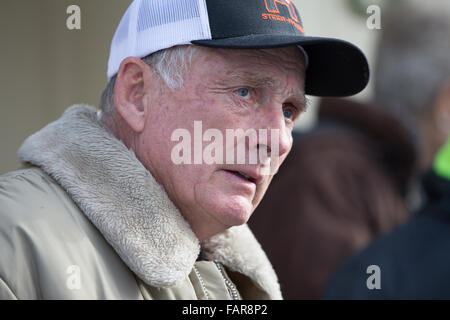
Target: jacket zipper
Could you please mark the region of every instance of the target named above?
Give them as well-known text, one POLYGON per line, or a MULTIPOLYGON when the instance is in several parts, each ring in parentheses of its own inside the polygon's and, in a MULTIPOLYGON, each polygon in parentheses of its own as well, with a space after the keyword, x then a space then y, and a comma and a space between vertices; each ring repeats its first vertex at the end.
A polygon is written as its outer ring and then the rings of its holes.
MULTIPOLYGON (((222 277, 225 282, 228 291, 233 300, 240 300, 236 288, 229 279, 228 280, 220 264, 216 261, 214 261, 214 262, 220 273, 222 277)), ((205 296, 206 300, 210 300, 210 296, 209 295, 202 277, 201 277, 200 273, 194 264, 193 269, 199 281, 202 290, 205 296)))
POLYGON ((230 280, 226 277, 224 272, 220 264, 216 261, 214 261, 223 278, 231 295, 233 300, 239 300, 239 296, 237 292, 237 290, 230 280))

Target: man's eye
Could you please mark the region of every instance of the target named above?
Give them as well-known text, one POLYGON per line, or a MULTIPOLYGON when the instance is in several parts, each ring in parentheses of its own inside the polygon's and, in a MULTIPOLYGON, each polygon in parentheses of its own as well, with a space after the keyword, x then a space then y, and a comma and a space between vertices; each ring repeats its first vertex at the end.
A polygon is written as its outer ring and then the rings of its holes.
POLYGON ((292 120, 294 119, 296 115, 296 110, 295 112, 294 107, 285 107, 283 110, 283 114, 285 118, 292 120))
POLYGON ((244 98, 248 98, 249 94, 250 93, 248 88, 241 88, 235 91, 239 96, 240 96, 244 98))
POLYGON ((290 119, 292 118, 294 114, 292 110, 288 109, 284 109, 283 111, 284 117, 290 119))

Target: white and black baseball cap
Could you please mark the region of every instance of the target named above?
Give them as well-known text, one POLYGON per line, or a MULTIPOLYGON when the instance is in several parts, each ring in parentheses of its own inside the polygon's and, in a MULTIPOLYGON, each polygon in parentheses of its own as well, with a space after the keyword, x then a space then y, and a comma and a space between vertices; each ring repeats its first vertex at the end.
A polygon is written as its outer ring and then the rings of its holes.
POLYGON ((121 62, 129 56, 141 58, 157 51, 178 45, 191 44, 209 47, 243 49, 256 49, 281 47, 297 45, 306 52, 308 63, 306 73, 305 94, 320 96, 346 96, 356 94, 366 87, 369 77, 369 68, 365 55, 355 45, 339 39, 305 36, 302 21, 298 12, 291 0, 134 0, 123 16, 112 40, 107 75, 109 79, 117 73, 121 62))

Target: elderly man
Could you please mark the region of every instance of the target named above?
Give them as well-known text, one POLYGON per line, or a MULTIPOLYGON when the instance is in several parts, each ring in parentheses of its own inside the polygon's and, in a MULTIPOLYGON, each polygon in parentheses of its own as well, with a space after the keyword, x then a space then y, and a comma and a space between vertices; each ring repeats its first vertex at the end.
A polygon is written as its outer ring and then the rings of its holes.
MULTIPOLYGON (((30 299, 280 299, 281 294, 275 273, 261 248, 245 224, 263 196, 277 168, 287 155, 292 145, 291 133, 294 123, 305 107, 305 94, 326 95, 351 95, 363 89, 368 81, 368 68, 364 55, 354 46, 344 41, 304 36, 299 14, 290 1, 215 1, 193 0, 141 1, 135 0, 123 16, 112 42, 108 70, 109 83, 102 97, 102 111, 83 105, 73 106, 59 119, 28 138, 19 150, 19 157, 26 167, 0 177, 0 297, 30 299), (195 129, 200 121, 203 130, 224 134, 231 130, 259 130, 256 139, 245 139, 245 162, 174 161, 174 151, 180 141, 173 137, 176 130, 191 133, 194 157, 198 154, 198 138, 195 129), (266 156, 251 164, 248 155, 253 150, 264 151, 266 156), (267 158, 271 162, 269 174, 263 174, 267 158), (261 129, 277 133, 264 138, 261 129)), ((240 140, 233 137, 232 142, 215 148, 215 152, 227 157, 240 140)), ((207 144, 200 136, 200 153, 207 144)), ((188 148, 178 153, 185 159, 188 148)))

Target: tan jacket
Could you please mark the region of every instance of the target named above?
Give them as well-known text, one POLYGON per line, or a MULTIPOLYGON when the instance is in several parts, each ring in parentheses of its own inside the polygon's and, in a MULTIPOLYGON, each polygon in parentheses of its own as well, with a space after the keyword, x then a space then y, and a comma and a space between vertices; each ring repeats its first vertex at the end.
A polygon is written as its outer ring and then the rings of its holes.
POLYGON ((98 122, 98 113, 92 107, 80 105, 69 108, 60 119, 50 124, 27 139, 19 150, 19 158, 30 167, 0 176, 0 299, 233 299, 232 287, 237 287, 238 297, 246 299, 281 299, 279 285, 274 271, 265 254, 247 226, 234 227, 208 240, 203 246, 208 261, 196 261, 200 250, 200 244, 188 224, 168 197, 164 190, 128 149, 98 122))

